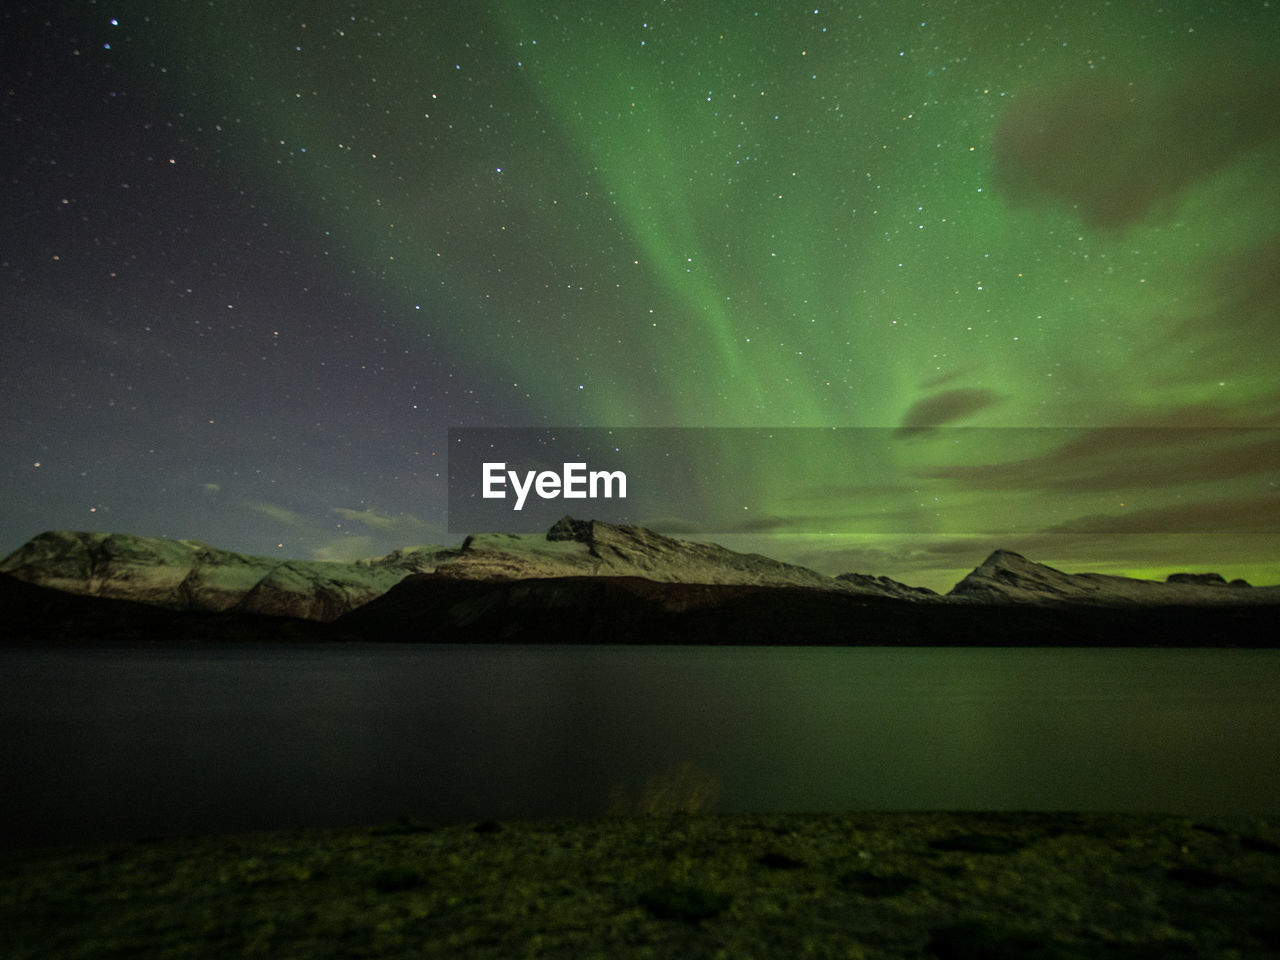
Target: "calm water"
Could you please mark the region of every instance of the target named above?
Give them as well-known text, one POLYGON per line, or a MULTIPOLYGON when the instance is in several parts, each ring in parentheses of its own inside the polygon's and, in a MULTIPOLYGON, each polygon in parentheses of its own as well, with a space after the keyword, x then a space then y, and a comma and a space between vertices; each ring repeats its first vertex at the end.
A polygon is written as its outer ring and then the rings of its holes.
POLYGON ((373 823, 408 815, 427 820, 600 814, 617 785, 636 795, 648 777, 688 761, 721 784, 718 810, 967 809, 1097 809, 1219 813, 1280 812, 1280 651, 1213 650, 371 646, 0 652, 0 843, 12 844, 295 826, 373 823))

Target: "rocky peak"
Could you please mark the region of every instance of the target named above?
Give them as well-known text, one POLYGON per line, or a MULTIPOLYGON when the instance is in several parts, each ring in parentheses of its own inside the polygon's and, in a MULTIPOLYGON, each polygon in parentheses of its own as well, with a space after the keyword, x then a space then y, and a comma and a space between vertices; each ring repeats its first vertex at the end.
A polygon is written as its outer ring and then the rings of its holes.
POLYGON ((1068 574, 1049 566, 1034 562, 1013 551, 996 550, 978 567, 959 582, 946 596, 962 601, 988 603, 1034 603, 1054 605, 1069 603, 1100 605, 1200 605, 1275 602, 1280 598, 1280 587, 1244 590, 1228 589, 1222 577, 1216 574, 1175 574, 1162 582, 1093 573, 1068 574))
POLYGON ((579 520, 567 515, 555 523, 545 535, 482 534, 468 537, 458 557, 441 564, 436 574, 456 579, 483 579, 500 580, 578 576, 619 576, 640 577, 657 582, 775 586, 798 586, 837 592, 921 599, 932 592, 906 586, 884 578, 860 577, 833 578, 808 568, 756 554, 739 553, 713 543, 677 539, 636 525, 617 525, 601 521, 579 520))
POLYGON ((1013 551, 998 549, 953 587, 948 596, 970 600, 990 602, 1007 602, 1012 600, 1041 599, 1067 599, 1080 592, 1078 585, 1073 584, 1071 576, 1051 567, 1033 562, 1013 551))
POLYGON ((592 533, 593 521, 587 520, 578 520, 566 514, 549 529, 545 536, 548 541, 570 541, 586 543, 590 542, 592 533))

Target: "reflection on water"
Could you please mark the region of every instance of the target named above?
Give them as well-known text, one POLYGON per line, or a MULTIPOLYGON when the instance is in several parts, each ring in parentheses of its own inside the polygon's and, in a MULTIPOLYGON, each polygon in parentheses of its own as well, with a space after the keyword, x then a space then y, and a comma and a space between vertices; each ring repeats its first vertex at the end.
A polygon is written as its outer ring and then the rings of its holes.
POLYGON ((1103 809, 1219 813, 1274 812, 1280 789, 1280 651, 1227 650, 368 646, 0 652, 0 811, 6 843, 383 821, 406 815, 425 820, 600 815, 628 805, 633 812, 880 809, 1103 809))

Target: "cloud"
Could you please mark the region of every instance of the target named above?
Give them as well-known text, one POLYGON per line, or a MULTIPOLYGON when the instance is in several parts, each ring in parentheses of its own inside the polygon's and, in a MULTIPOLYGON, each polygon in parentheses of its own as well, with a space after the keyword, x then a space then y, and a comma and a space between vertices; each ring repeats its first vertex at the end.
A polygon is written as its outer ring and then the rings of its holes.
POLYGON ((999 403, 1002 399, 995 392, 983 389, 967 388, 958 388, 933 394, 914 403, 903 416, 902 423, 894 435, 901 438, 924 434, 939 426, 969 417, 976 413, 999 403))
POLYGON ((1260 240, 1203 260, 1193 276, 1193 284, 1201 295, 1191 312, 1182 316, 1154 316, 1145 327, 1155 335, 1133 344, 1133 362, 1151 369, 1153 356, 1167 362, 1163 375, 1148 374, 1150 383, 1157 386, 1185 387, 1189 377, 1212 383, 1226 378, 1234 388, 1240 378, 1264 362, 1275 363, 1280 357, 1280 266, 1280 232, 1260 240), (1188 371, 1183 359, 1194 358, 1195 367, 1188 371))
POLYGON ((1257 496, 1218 500, 1133 511, 1125 514, 1100 514, 1083 517, 1047 528, 1049 533, 1160 533, 1173 531, 1188 533, 1280 533, 1280 493, 1270 493, 1257 496))
POLYGON ((1223 304, 1222 315, 1242 317, 1246 322, 1257 320, 1264 322, 1267 333, 1274 333, 1278 318, 1277 308, 1280 304, 1280 231, 1252 245, 1231 252, 1212 263, 1209 268, 1209 282, 1215 287, 1223 304))
POLYGON ((636 521, 638 525, 650 530, 670 536, 692 535, 704 533, 708 524, 683 517, 668 514, 650 517, 642 517, 636 521))
POLYGON ((264 502, 249 501, 244 503, 244 507, 250 511, 267 517, 276 522, 300 529, 307 527, 307 522, 297 514, 280 506, 264 502))
POLYGON ((411 525, 421 525, 415 520, 405 515, 394 516, 380 513, 372 508, 357 510, 349 508, 335 507, 330 511, 349 521, 357 522, 371 529, 381 531, 390 531, 406 526, 406 520, 411 525))
POLYGON ((1266 429, 1222 429, 1206 428, 1106 428, 1068 432, 1068 439, 1045 456, 989 464, 940 466, 916 472, 921 479, 953 481, 965 489, 1064 492, 1078 493, 1135 489, 1150 490, 1196 483, 1218 483, 1269 472, 1280 473, 1280 432, 1266 429))
POLYGON ((937 374, 931 377, 922 384, 923 388, 934 389, 964 377, 970 372, 963 369, 954 369, 937 374))
POLYGON ((1280 113, 1280 71, 1273 69, 1232 71, 1219 62, 1180 67, 1178 82, 1161 85, 1136 77, 1094 76, 1048 86, 1018 96, 1000 118, 994 140, 994 184, 1013 204, 1041 204, 1076 212, 1089 227, 1120 228, 1139 222, 1193 184, 1250 153, 1280 131, 1275 119, 1280 113))
POLYGON ((311 549, 311 559, 329 562, 349 562, 373 557, 378 553, 371 536, 351 536, 341 537, 311 549))

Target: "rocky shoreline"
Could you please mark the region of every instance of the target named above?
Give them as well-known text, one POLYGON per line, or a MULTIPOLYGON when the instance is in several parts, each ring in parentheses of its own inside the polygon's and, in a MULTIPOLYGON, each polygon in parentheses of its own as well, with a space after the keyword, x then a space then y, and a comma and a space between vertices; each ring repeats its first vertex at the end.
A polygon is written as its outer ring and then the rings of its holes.
POLYGON ((495 957, 643 957, 1040 958, 1264 958, 1280 950, 1280 816, 1192 818, 1157 814, 856 812, 845 814, 749 814, 531 822, 487 822, 434 827, 407 821, 373 828, 223 836, 0 853, 0 954, 12 959, 42 957, 495 957))

